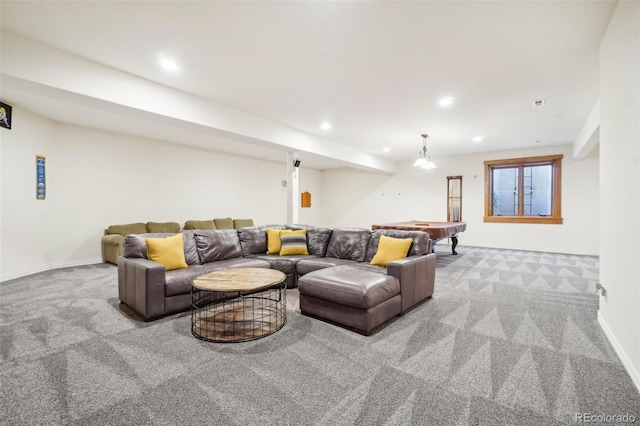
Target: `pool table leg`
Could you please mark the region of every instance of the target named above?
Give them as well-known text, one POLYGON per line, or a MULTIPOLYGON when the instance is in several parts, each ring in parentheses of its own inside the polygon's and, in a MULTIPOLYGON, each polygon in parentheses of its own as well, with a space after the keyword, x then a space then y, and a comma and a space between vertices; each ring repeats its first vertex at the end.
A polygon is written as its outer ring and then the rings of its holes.
POLYGON ((457 255, 457 253, 455 250, 456 247, 458 243, 458 239, 457 236, 453 236, 451 237, 452 243, 452 253, 453 255, 457 255))

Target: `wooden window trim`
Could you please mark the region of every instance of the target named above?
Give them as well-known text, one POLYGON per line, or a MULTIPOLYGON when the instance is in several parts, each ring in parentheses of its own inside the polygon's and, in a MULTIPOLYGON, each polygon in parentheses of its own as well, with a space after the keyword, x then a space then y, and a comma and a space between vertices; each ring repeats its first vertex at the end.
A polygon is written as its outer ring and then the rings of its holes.
MULTIPOLYGON (((510 159, 490 160, 484 162, 485 170, 485 201, 484 222, 491 223, 518 223, 541 224, 563 224, 563 219, 561 213, 561 168, 563 155, 549 155, 551 156, 528 157, 510 159), (552 164, 552 208, 551 215, 542 217, 534 216, 523 216, 523 204, 524 191, 520 190, 518 194, 518 216, 496 216, 492 215, 492 172, 494 168, 509 167, 521 167, 535 165, 552 164)), ((523 173, 519 173, 518 178, 519 184, 519 188, 523 188, 523 173)))

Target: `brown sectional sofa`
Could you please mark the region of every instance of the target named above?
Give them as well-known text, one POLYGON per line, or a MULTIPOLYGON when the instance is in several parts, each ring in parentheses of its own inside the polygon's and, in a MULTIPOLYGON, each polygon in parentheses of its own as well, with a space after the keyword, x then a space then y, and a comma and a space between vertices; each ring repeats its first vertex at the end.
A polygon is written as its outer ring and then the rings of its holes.
POLYGON ((372 231, 358 228, 327 228, 304 225, 271 225, 248 227, 231 230, 205 230, 183 231, 184 251, 188 268, 166 272, 163 265, 151 261, 146 258, 146 238, 169 236, 175 234, 152 234, 130 235, 125 238, 123 255, 118 260, 118 279, 120 300, 132 308, 147 321, 191 309, 191 281, 199 275, 219 269, 246 267, 260 267, 276 269, 285 273, 288 288, 299 286, 301 313, 318 318, 368 334, 376 327, 397 315, 405 312, 433 294, 435 277, 435 254, 431 253, 431 241, 426 233, 409 231, 381 230, 372 231), (286 229, 306 229, 308 254, 287 256, 267 255, 267 228, 286 229), (369 263, 376 253, 381 235, 402 238, 411 237, 413 241, 406 258, 390 262, 386 267, 374 266, 369 263))
POLYGON ((110 263, 117 264, 118 257, 123 255, 123 246, 125 237, 130 234, 153 233, 176 233, 180 231, 180 225, 176 222, 149 222, 145 223, 134 223, 122 225, 111 225, 105 231, 101 241, 102 253, 103 260, 110 263))
POLYGON ((209 229, 237 229, 243 227, 255 226, 252 219, 234 219, 230 217, 224 218, 217 218, 210 220, 189 220, 185 222, 184 230, 209 229))
MULTIPOLYGON (((156 233, 175 233, 180 232, 181 228, 178 222, 148 222, 146 223, 133 223, 121 225, 111 225, 105 231, 101 241, 102 255, 103 260, 110 263, 117 264, 117 258, 123 254, 124 237, 131 234, 156 233)), ((253 226, 253 219, 246 219, 219 218, 207 220, 189 220, 185 222, 183 230, 222 229, 235 229, 248 226, 253 226)))
POLYGON ((406 312, 420 302, 432 296, 435 282, 436 255, 432 253, 432 242, 425 233, 411 231, 344 229, 335 229, 325 257, 300 261, 300 271, 305 274, 297 281, 300 294, 300 309, 303 314, 336 323, 367 335, 375 328, 392 318, 406 312), (390 262, 386 268, 369 264, 375 255, 382 235, 397 238, 411 237, 413 241, 406 258, 390 262))
MULTIPOLYGON (((332 229, 328 228, 303 225, 267 225, 269 226, 249 227, 238 229, 238 233, 244 257, 260 259, 268 262, 270 268, 279 270, 286 274, 286 280, 287 288, 293 288, 297 286, 297 279, 300 273, 298 269, 301 261, 322 258, 325 254, 330 239, 332 234, 332 229), (266 232, 267 228, 278 229, 289 229, 294 230, 307 229, 307 248, 310 255, 293 255, 289 256, 271 255, 267 254, 267 237, 266 232)), ((302 270, 305 270, 303 265, 302 270)))
POLYGON ((168 315, 188 310, 191 305, 191 283, 193 279, 202 274, 222 269, 247 267, 258 268, 269 268, 267 261, 242 257, 237 231, 232 230, 212 230, 182 231, 184 254, 188 268, 166 271, 163 265, 147 259, 146 238, 168 237, 176 234, 152 233, 129 235, 125 238, 123 255, 118 260, 118 288, 120 301, 129 306, 146 320, 156 319, 168 315))

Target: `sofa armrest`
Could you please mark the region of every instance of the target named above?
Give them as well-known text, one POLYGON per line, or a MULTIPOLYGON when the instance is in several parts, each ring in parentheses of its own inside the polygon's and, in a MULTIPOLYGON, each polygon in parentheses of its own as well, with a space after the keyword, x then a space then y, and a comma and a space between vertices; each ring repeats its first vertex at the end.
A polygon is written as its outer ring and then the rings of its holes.
POLYGON ((165 267, 161 264, 142 258, 126 258, 122 256, 118 258, 118 287, 120 300, 132 308, 146 320, 153 319, 164 315, 165 311, 165 267))
POLYGON ((117 260, 119 256, 122 256, 123 252, 124 238, 122 235, 116 234, 110 234, 108 235, 104 235, 101 240, 101 247, 102 257, 104 261, 112 263, 117 265, 117 260))
POLYGON ((102 238, 102 243, 105 244, 121 245, 124 241, 125 237, 119 234, 107 234, 109 235, 104 235, 102 238))
POLYGON ((402 308, 401 312, 404 312, 416 304, 427 298, 432 296, 434 290, 436 261, 436 254, 432 254, 411 256, 406 258, 390 262, 387 266, 387 274, 395 277, 399 280, 401 289, 400 289, 402 304, 402 308))

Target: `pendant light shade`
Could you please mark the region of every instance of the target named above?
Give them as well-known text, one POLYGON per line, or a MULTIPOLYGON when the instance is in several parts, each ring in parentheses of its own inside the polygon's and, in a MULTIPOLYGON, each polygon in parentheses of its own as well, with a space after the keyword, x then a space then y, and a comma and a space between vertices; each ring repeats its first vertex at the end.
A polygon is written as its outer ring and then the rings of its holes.
POLYGON ((427 134, 422 134, 423 141, 423 145, 421 151, 419 151, 419 155, 418 159, 414 162, 413 167, 419 167, 426 170, 430 170, 438 167, 430 160, 430 156, 428 153, 426 145, 426 140, 428 136, 427 134))
POLYGON ((423 157, 419 157, 414 163, 413 166, 416 167, 425 167, 428 163, 427 159, 423 157))

